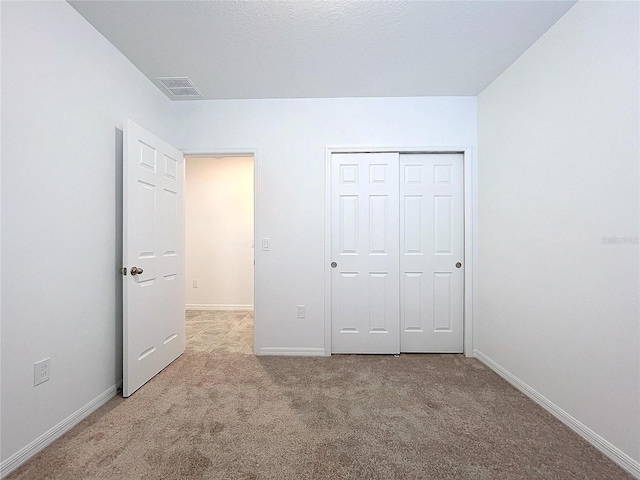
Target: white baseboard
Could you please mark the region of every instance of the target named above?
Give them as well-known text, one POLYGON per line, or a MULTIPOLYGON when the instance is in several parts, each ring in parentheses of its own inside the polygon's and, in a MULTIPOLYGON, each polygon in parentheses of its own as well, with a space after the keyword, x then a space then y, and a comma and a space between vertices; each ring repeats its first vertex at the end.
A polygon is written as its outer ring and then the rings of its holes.
POLYGON ((292 356, 325 356, 325 348, 314 348, 292 347, 259 347, 257 354, 260 355, 269 355, 292 356))
POLYGON ((565 411, 493 360, 478 350, 474 350, 474 356, 484 364, 538 404, 544 408, 610 459, 635 477, 640 479, 640 462, 635 460, 565 411))
POLYGON ((0 464, 0 478, 3 478, 16 469, 67 432, 116 395, 122 384, 121 382, 111 387, 39 437, 23 448, 8 458, 0 464))
POLYGON ((185 304, 185 310, 217 311, 253 311, 255 306, 251 305, 225 304, 185 304))

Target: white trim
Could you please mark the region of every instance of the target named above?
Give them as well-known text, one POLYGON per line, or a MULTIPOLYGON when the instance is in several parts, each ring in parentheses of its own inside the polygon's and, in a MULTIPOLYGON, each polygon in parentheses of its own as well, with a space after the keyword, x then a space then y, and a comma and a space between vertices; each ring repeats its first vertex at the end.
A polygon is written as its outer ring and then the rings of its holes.
POLYGON ((0 464, 0 478, 3 478, 26 462, 86 418, 116 395, 121 388, 122 382, 111 387, 39 437, 8 458, 0 464))
POLYGON ((640 478, 640 462, 635 460, 595 432, 523 381, 483 353, 475 349, 474 356, 480 361, 550 413, 555 417, 574 431, 615 463, 628 472, 638 478, 640 478))
POLYGON ((468 357, 473 357, 473 307, 475 292, 473 286, 473 282, 477 256, 473 253, 477 251, 478 237, 477 225, 478 209, 477 182, 477 160, 474 148, 469 146, 448 146, 394 147, 366 146, 355 147, 333 146, 327 146, 325 150, 325 250, 324 265, 325 279, 324 300, 325 310, 324 314, 325 324, 324 334, 325 338, 324 345, 328 356, 331 352, 331 270, 329 265, 331 261, 331 157, 333 153, 395 152, 404 153, 462 153, 464 169, 464 243, 465 268, 464 291, 464 354, 468 357))
MULTIPOLYGON (((260 219, 262 218, 259 199, 260 195, 260 172, 259 149, 254 147, 248 148, 216 148, 207 149, 180 149, 185 157, 218 157, 241 156, 253 156, 254 168, 254 246, 260 245, 261 232, 260 219)), ((254 354, 258 355, 262 337, 262 324, 261 309, 259 301, 260 295, 260 291, 259 272, 261 263, 260 258, 260 249, 254 247, 254 304, 253 308, 254 312, 254 354)))
POLYGON ((198 157, 202 158, 211 157, 243 157, 254 156, 258 150, 257 148, 225 148, 203 149, 185 149, 179 148, 179 150, 183 152, 183 155, 191 157, 198 157))
POLYGON ((326 354, 324 348, 317 348, 295 347, 259 347, 257 355, 262 355, 291 356, 325 356, 326 354))
POLYGON ((465 239, 465 261, 464 300, 464 350, 465 356, 471 358, 474 351, 473 309, 476 293, 474 286, 474 281, 477 263, 478 239, 478 192, 477 173, 478 169, 475 148, 468 147, 463 150, 464 174, 464 193, 465 201, 464 205, 465 239))
POLYGON ((325 221, 324 230, 325 234, 324 243, 325 247, 324 260, 324 343, 324 349, 327 355, 331 355, 332 347, 331 322, 332 319, 331 314, 332 307, 331 296, 331 272, 330 268, 331 258, 331 171, 331 156, 334 150, 327 146, 325 153, 325 221))
POLYGON ((254 305, 225 304, 185 304, 185 310, 212 311, 254 311, 254 305))

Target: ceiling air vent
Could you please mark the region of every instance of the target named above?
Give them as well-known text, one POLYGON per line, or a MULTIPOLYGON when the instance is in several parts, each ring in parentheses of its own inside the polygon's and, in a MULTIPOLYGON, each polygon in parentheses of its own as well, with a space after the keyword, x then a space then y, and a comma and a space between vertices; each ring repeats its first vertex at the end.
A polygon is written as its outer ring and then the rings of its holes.
POLYGON ((201 97, 203 96, 188 77, 156 77, 156 80, 169 92, 171 97, 176 98, 192 98, 201 97))

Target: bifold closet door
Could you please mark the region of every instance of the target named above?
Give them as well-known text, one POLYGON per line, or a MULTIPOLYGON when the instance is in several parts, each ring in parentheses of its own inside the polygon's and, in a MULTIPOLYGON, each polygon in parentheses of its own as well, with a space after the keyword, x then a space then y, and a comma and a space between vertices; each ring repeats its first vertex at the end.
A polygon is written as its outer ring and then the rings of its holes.
POLYGON ((399 334, 400 330, 399 283, 399 153, 351 153, 347 154, 331 154, 331 257, 332 353, 368 353, 387 354, 400 352, 399 334))
POLYGON ((400 247, 401 352, 463 353, 463 299, 464 277, 463 154, 402 154, 400 158, 400 247))

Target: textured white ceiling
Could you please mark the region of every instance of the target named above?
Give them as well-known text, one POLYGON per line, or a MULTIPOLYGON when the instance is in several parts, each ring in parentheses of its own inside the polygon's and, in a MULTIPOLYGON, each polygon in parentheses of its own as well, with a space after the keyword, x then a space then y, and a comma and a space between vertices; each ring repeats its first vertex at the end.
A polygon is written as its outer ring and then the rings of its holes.
POLYGON ((126 56, 150 79, 160 76, 189 76, 206 99, 401 96, 477 95, 565 13, 575 1, 72 1, 68 2, 126 56))

